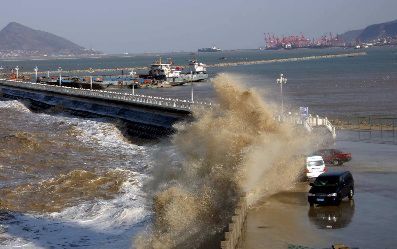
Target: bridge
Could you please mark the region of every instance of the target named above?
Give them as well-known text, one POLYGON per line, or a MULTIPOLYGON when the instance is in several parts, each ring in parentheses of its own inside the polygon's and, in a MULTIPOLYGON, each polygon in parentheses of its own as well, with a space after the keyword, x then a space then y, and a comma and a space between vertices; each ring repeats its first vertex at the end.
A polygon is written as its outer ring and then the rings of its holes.
MULTIPOLYGON (((170 134, 174 132, 173 124, 182 120, 188 120, 192 118, 191 113, 194 108, 212 108, 213 104, 209 102, 191 101, 174 98, 167 98, 127 93, 99 90, 84 89, 62 86, 12 80, 0 79, 0 85, 1 93, 6 97, 26 99, 40 105, 55 106, 59 106, 76 111, 85 112, 122 119, 133 123, 136 135, 144 137, 153 138, 163 135, 170 134)), ((336 138, 335 128, 326 117, 322 117, 309 115, 309 118, 303 119, 297 115, 288 115, 282 119, 279 115, 277 120, 304 126, 306 130, 310 132, 315 128, 320 127, 324 127, 331 133, 333 138, 336 138)))

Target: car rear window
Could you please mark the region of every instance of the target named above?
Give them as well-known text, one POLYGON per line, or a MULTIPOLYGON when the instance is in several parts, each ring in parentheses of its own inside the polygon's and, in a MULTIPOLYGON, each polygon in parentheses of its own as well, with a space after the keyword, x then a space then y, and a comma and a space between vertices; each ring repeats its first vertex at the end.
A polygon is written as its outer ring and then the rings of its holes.
POLYGON ((314 185, 317 186, 337 186, 339 182, 339 177, 334 176, 330 177, 331 176, 326 177, 322 177, 320 176, 319 178, 318 176, 314 182, 314 185))
POLYGON ((324 164, 323 160, 320 160, 316 161, 311 161, 307 162, 307 166, 310 166, 308 167, 313 166, 322 166, 324 164))

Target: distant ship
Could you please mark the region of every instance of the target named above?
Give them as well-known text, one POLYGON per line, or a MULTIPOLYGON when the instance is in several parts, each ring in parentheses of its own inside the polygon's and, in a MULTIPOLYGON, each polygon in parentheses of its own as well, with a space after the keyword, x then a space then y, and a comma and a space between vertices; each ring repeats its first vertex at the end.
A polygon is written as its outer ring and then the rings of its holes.
POLYGON ((223 51, 221 49, 216 47, 217 46, 214 46, 210 48, 204 48, 198 49, 198 52, 219 52, 223 51))

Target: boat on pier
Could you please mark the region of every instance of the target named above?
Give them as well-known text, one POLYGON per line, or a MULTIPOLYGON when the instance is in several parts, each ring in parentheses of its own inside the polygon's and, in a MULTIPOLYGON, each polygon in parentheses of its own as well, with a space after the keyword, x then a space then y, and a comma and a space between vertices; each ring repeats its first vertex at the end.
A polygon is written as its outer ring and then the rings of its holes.
POLYGON ((164 82, 168 82, 171 86, 175 86, 182 85, 189 82, 194 82, 203 81, 208 79, 208 75, 206 71, 206 64, 200 63, 195 60, 191 60, 187 68, 186 69, 181 66, 174 66, 171 60, 165 63, 160 58, 156 62, 151 65, 148 75, 142 75, 139 77, 146 78, 151 78, 157 81, 164 82))
MULTIPOLYGON (((50 75, 49 72, 44 76, 38 76, 36 71, 36 78, 35 83, 51 85, 64 86, 85 89, 96 89, 96 90, 132 88, 163 88, 177 86, 190 82, 196 82, 208 79, 208 75, 206 69, 206 64, 199 62, 195 60, 191 60, 187 66, 175 66, 171 60, 169 60, 165 64, 160 58, 151 65, 147 74, 138 74, 132 70, 129 74, 114 75, 86 76, 50 75)), ((9 76, 5 76, 10 80, 16 80, 33 81, 31 75, 17 75, 12 72, 9 76)))

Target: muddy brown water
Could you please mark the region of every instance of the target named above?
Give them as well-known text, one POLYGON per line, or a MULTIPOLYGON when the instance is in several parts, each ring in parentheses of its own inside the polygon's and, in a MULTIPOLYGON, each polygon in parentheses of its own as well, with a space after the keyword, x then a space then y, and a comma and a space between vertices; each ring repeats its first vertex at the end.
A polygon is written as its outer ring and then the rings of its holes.
POLYGON ((0 181, 0 208, 11 211, 41 213, 60 211, 67 207, 73 206, 84 201, 113 198, 119 191, 128 174, 122 167, 133 160, 139 160, 139 155, 131 154, 121 148, 104 148, 100 145, 102 137, 110 136, 116 139, 125 140, 118 129, 115 121, 109 119, 102 123, 101 119, 93 120, 86 120, 68 116, 66 113, 51 114, 41 113, 33 113, 21 102, 13 100, 3 100, 1 104, 5 107, 0 109, 0 181))

